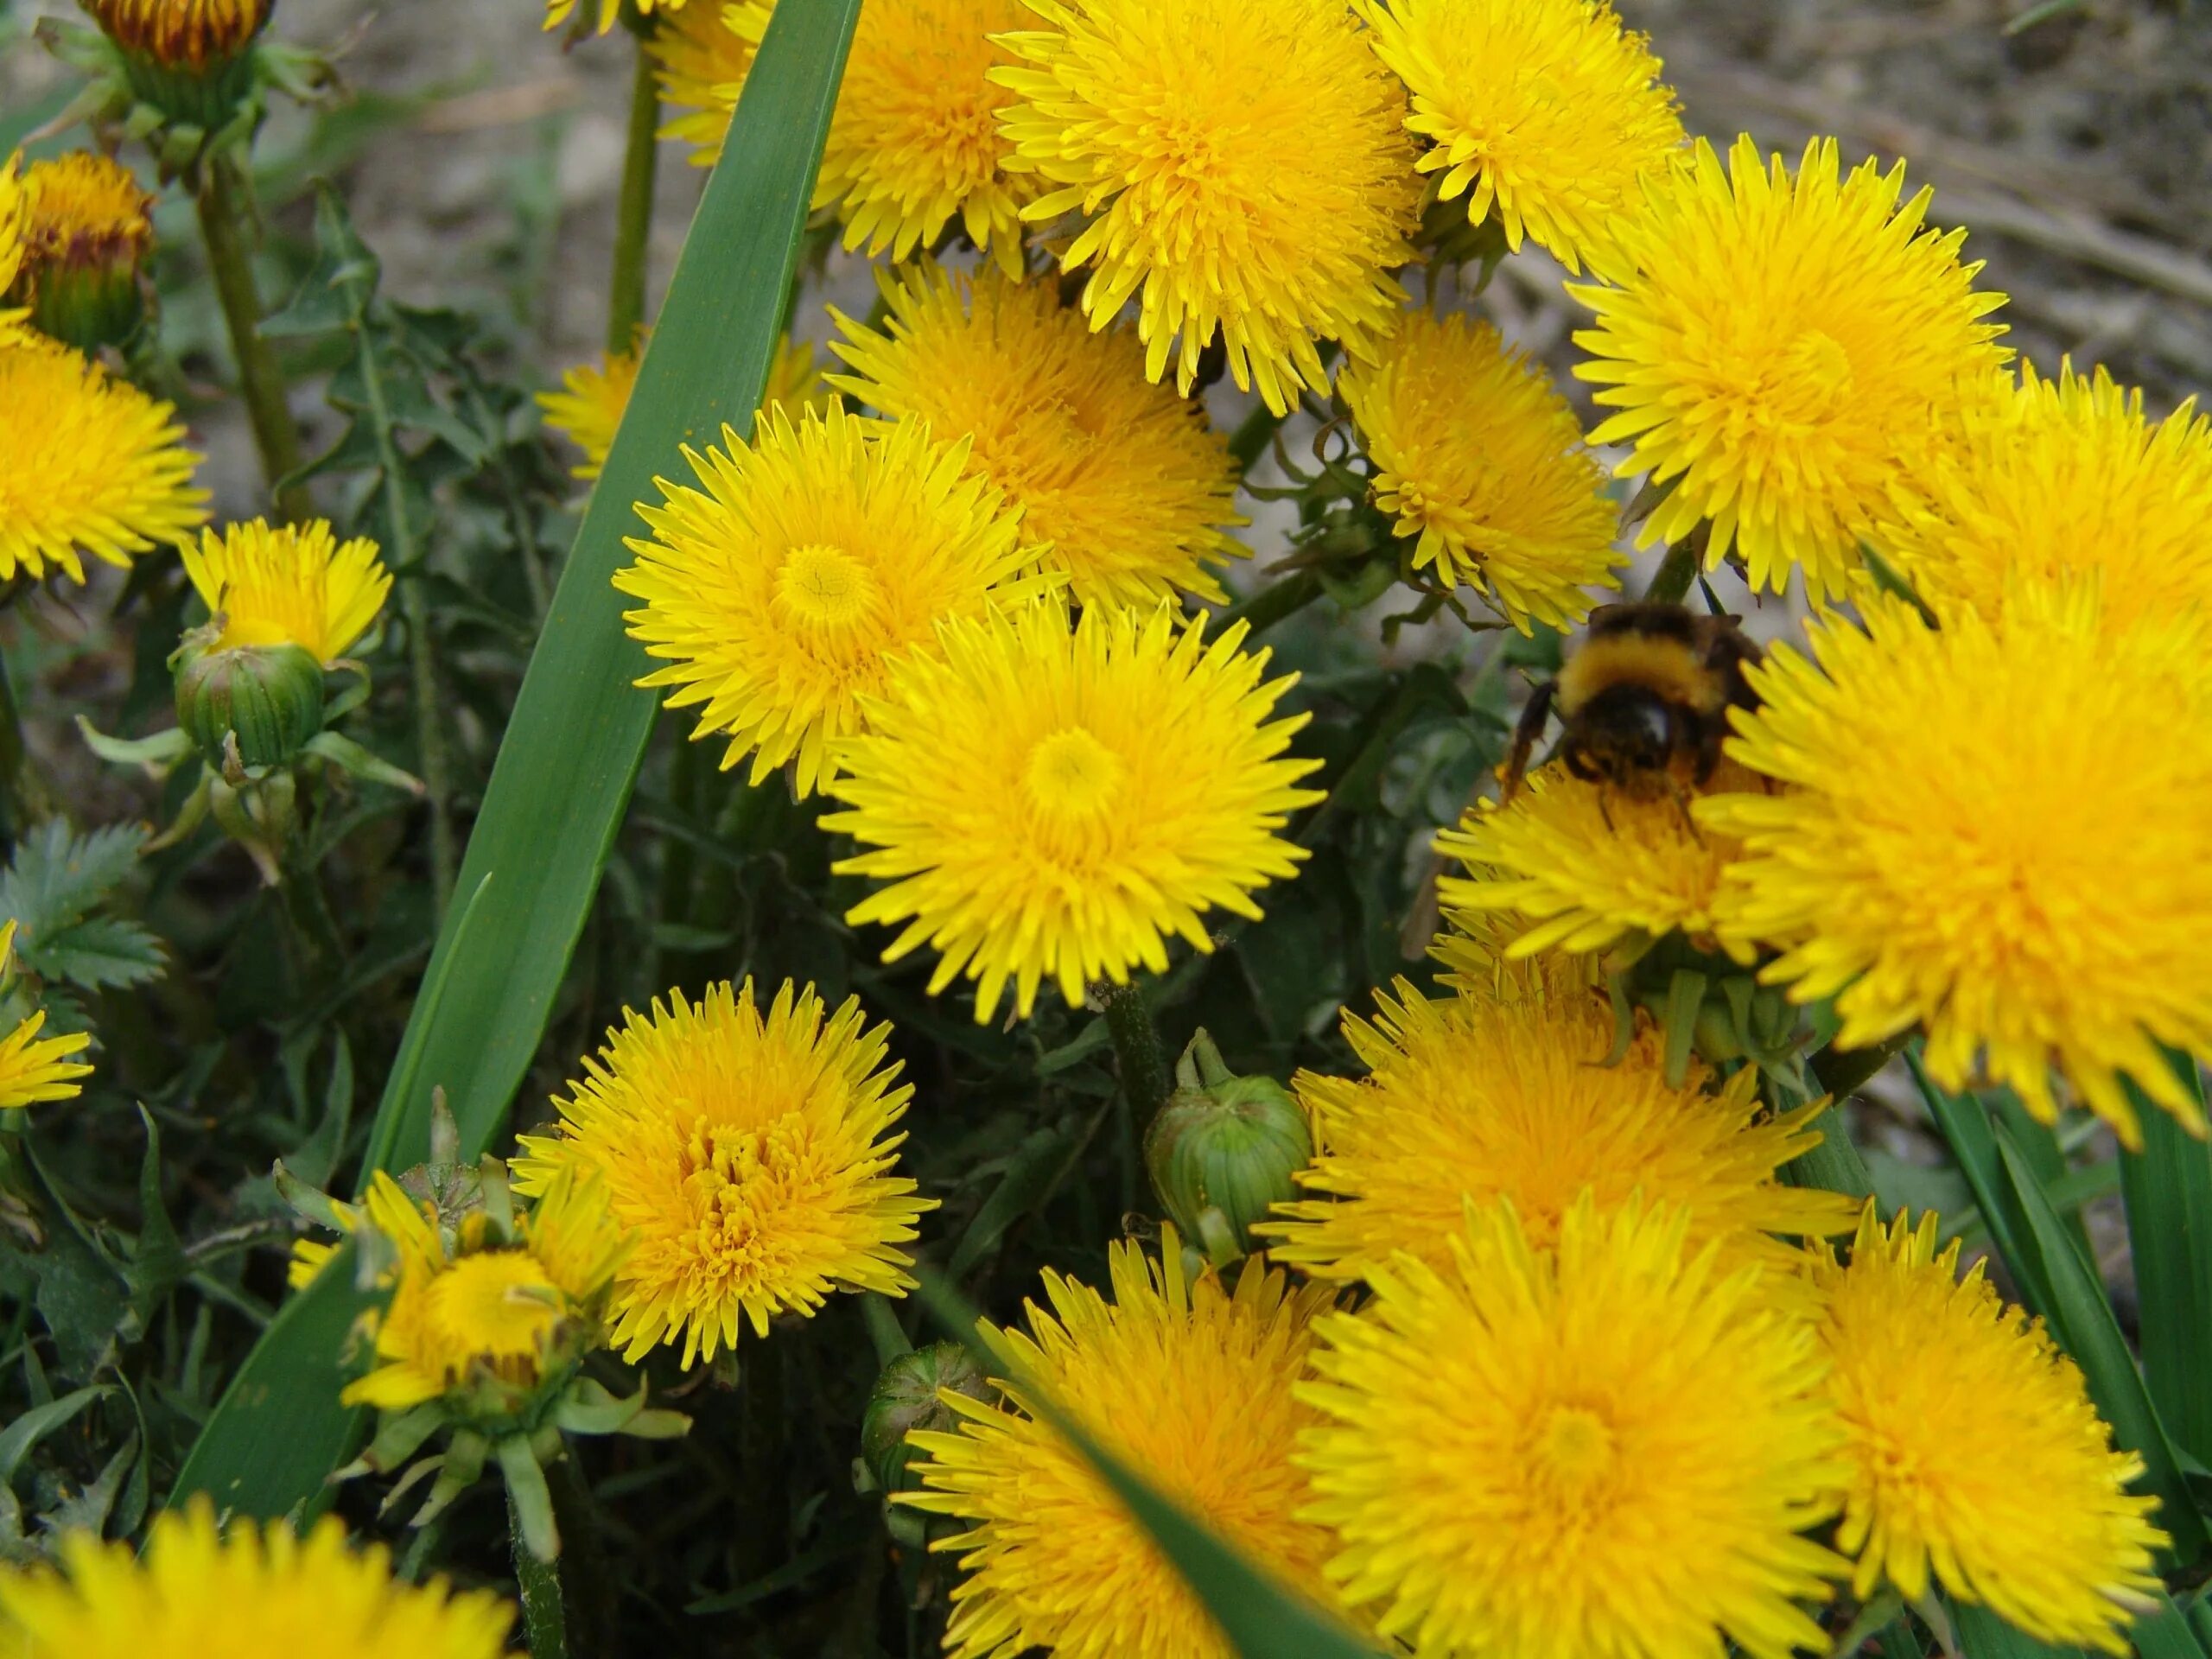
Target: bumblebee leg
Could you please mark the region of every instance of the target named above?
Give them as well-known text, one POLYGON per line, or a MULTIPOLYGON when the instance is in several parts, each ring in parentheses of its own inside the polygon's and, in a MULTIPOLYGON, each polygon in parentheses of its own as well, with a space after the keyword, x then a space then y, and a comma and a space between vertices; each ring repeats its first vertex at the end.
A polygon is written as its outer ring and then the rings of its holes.
POLYGON ((1548 681, 1536 688, 1516 725, 1509 758, 1502 776, 1501 804, 1512 801, 1525 775, 1528 762, 1548 719, 1556 691, 1556 683, 1548 681))
POLYGON ((1705 840, 1690 809, 1690 793, 1684 789, 1680 780, 1671 772, 1667 774, 1666 781, 1669 791, 1684 826, 1694 842, 1703 847, 1705 840))

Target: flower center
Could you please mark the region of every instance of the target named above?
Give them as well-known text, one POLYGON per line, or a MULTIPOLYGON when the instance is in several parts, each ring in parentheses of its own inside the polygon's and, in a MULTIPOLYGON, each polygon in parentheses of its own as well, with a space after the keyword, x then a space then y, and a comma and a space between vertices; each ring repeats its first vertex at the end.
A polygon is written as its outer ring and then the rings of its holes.
POLYGON ((1025 776, 1025 791, 1032 807, 1049 820, 1086 823, 1103 816, 1117 801, 1125 769, 1122 760, 1086 728, 1071 726, 1050 734, 1032 750, 1025 776))
POLYGON ((880 600, 880 588, 867 565, 842 549, 827 544, 811 543, 793 548, 786 556, 776 580, 777 607, 789 620, 807 628, 826 632, 849 632, 874 614, 880 600))
POLYGON ((1782 355, 1778 375, 1778 410, 1787 420, 1817 421, 1830 417, 1850 396, 1855 381, 1851 359, 1841 344, 1832 336, 1816 328, 1800 333, 1782 355))
POLYGON ((1532 1457, 1532 1467, 1540 1484, 1548 1491, 1567 1500, 1582 1499, 1614 1467, 1616 1443, 1611 1429, 1598 1414, 1580 1407, 1554 1408, 1536 1435, 1532 1457))
POLYGON ((562 1317, 562 1294, 528 1251, 504 1249, 462 1256, 435 1277, 428 1294, 429 1317, 456 1349, 475 1355, 502 1358, 535 1356, 562 1317))

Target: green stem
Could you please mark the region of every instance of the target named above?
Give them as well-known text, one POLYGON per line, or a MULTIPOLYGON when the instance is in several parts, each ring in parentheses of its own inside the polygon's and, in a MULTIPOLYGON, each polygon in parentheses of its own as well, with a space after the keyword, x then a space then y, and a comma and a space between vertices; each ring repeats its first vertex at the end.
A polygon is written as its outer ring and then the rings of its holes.
POLYGON ((1702 537, 1687 537, 1671 545, 1643 596, 1647 602, 1680 603, 1685 601, 1699 571, 1702 537))
MULTIPOLYGON (((693 923, 696 857, 690 843, 680 836, 670 836, 664 846, 657 914, 662 922, 683 925, 693 923)), ((702 744, 691 741, 679 726, 676 750, 672 758, 668 788, 671 808, 683 819, 695 822, 698 819, 702 783, 702 744)), ((672 953, 662 951, 653 978, 657 986, 668 983, 668 967, 672 953)))
POLYGON ((232 161, 217 156, 206 165, 195 203, 210 268, 238 368, 240 390, 278 515, 294 524, 314 518, 313 502, 303 485, 280 482, 299 470, 302 456, 298 429, 288 403, 283 377, 271 348, 260 331, 262 308, 241 225, 241 199, 232 161))
POLYGON ((1322 595, 1324 588, 1318 575, 1310 569, 1299 571, 1224 609, 1217 614, 1212 632, 1217 634, 1237 620, 1246 622, 1250 635, 1255 637, 1288 618, 1322 595))
POLYGON ((508 1508, 512 1558, 518 1580, 526 1646, 530 1659, 567 1659, 566 1619, 557 1561, 540 1561, 524 1541, 523 1524, 512 1493, 508 1496, 508 1508))
POLYGON ((1229 443, 1229 451, 1240 473, 1247 472, 1268 448, 1274 435, 1285 423, 1287 416, 1275 413, 1262 404, 1251 411, 1231 435, 1229 443))
POLYGON ((632 14, 628 18, 635 40, 635 63, 609 295, 607 350, 617 354, 632 350, 645 315, 646 264, 655 190, 658 116, 658 88, 654 62, 646 48, 653 28, 652 16, 632 14))
POLYGON ((5 658, 0 655, 0 843, 12 844, 28 827, 51 815, 51 799, 30 758, 5 658))
POLYGON ((547 1471, 549 1489, 563 1543, 560 1566, 574 1624, 568 1633, 571 1652, 580 1656, 610 1654, 618 1650, 617 1606, 618 1594, 599 1527, 595 1501, 580 1470, 576 1451, 572 1445, 566 1455, 555 1460, 547 1471))
POLYGON ((285 914, 302 950, 308 979, 319 981, 334 976, 345 959, 340 931, 313 866, 289 851, 282 862, 278 889, 285 914))
POLYGON ((401 575, 401 600, 407 626, 408 651, 421 773, 430 817, 433 887, 436 913, 442 918, 452 898, 458 861, 449 807, 450 772, 445 739, 445 717, 431 634, 429 603, 423 580, 424 573, 406 496, 404 474, 375 344, 365 336, 365 323, 361 323, 357 359, 377 446, 394 563, 401 575))
POLYGON ((1134 981, 1126 986, 1109 987, 1105 993, 1104 1016, 1116 1052, 1122 1087, 1120 1096, 1121 1206, 1124 1214, 1135 1211, 1141 1198, 1141 1134, 1168 1095, 1171 1087, 1167 1060, 1141 983, 1134 981))
POLYGON ((912 1351, 912 1344, 907 1337, 889 1300, 880 1293, 868 1292, 861 1294, 862 1315, 880 1366, 887 1366, 912 1351))

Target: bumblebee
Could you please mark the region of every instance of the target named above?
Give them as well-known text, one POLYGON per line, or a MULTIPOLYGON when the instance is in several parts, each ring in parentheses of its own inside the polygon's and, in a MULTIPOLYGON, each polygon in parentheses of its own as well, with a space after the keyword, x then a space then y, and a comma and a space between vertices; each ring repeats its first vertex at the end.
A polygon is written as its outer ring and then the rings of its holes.
POLYGON ((1572 776, 1642 793, 1655 788, 1680 795, 1682 772, 1696 787, 1710 779, 1728 730, 1728 709, 1758 704, 1743 670, 1762 656, 1758 646, 1741 632, 1739 617, 1695 613, 1682 604, 1634 601, 1594 609, 1584 639, 1554 679, 1539 687, 1518 723, 1503 779, 1502 798, 1510 802, 1522 781, 1530 755, 1554 710, 1563 728, 1559 753, 1572 776))

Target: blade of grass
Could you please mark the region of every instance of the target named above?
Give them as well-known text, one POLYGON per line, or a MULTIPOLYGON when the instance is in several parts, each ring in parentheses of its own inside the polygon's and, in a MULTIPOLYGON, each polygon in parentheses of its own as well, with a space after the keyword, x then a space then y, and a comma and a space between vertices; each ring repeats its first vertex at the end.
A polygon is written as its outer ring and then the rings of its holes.
POLYGON ((1952 1095, 1936 1087, 1927 1075, 1916 1052, 1909 1051, 1906 1058, 1912 1077, 1970 1187, 1993 1248, 2030 1311, 2049 1317, 2053 1299, 2038 1260, 2024 1242, 2024 1223, 2000 1162, 1994 1131, 1986 1109, 1976 1098, 1952 1095))
MULTIPOLYGON (((2201 1462, 2212 1463, 2212 1147, 2191 1135, 2129 1084, 2127 1090, 2144 1126, 2142 1151, 2120 1154, 2120 1165, 2139 1306, 2139 1348, 2152 1397, 2181 1446, 2201 1462)), ((2202 1104, 2202 1078, 2194 1062, 2180 1057, 2174 1068, 2202 1104)))
POLYGON ((2014 1628, 1984 1606, 1947 1600, 1960 1648, 1966 1659, 2087 1659, 2081 1648, 2050 1646, 2014 1628))
POLYGON ((2026 1159, 2001 1128, 1997 1133, 1998 1153, 2025 1228, 2024 1242, 2038 1258, 2053 1300, 2046 1318, 2055 1337, 2082 1369, 2100 1414, 2113 1427, 2117 1443, 2136 1452, 2146 1466, 2141 1484, 2160 1499, 2159 1522, 2171 1537, 2172 1560, 2184 1566, 2196 1562, 2209 1543, 2204 1520, 2194 1504, 2174 1449, 2126 1344, 2101 1281, 2034 1176, 2026 1159))
MULTIPOLYGON (((779 8, 680 258, 632 396, 520 690, 465 857, 460 889, 499 874, 445 996, 410 1020, 395 1076, 412 1069, 447 1091, 468 1159, 490 1146, 540 1040, 550 1008, 582 928, 651 733, 658 701, 633 684, 648 665, 641 648, 626 637, 612 575, 628 558, 623 537, 637 528, 634 503, 658 498, 655 476, 681 472, 680 446, 718 441, 723 422, 747 434, 766 378, 830 111, 861 0, 779 8)), ((378 1161, 401 1166, 421 1159, 428 1146, 429 1101, 422 1089, 402 1099, 387 1092, 371 1143, 378 1161)), ((449 925, 436 955, 454 952, 449 925)))
MULTIPOLYGON (((1163 1497, 1134 1471, 1096 1442, 1039 1389, 1027 1386, 1023 1397, 1108 1483, 1203 1602, 1242 1659, 1376 1659, 1377 1651, 1328 1614, 1296 1597, 1181 1506, 1163 1497)), ((935 1273, 923 1272, 918 1294, 949 1332, 991 1371, 1003 1373, 1007 1363, 977 1336, 978 1313, 935 1273)))
MULTIPOLYGON (((678 469, 680 445, 717 439, 722 422, 747 432, 764 383, 859 0, 779 8, 734 117, 726 156, 709 183, 630 404, 529 667, 464 860, 458 888, 473 899, 449 910, 372 1128, 361 1176, 421 1161, 427 1155, 431 1094, 442 1086, 461 1128, 463 1158, 474 1160, 495 1139, 535 1048, 588 912, 652 728, 656 700, 633 685, 646 662, 621 631, 621 601, 611 585, 638 499, 652 495, 655 474, 678 469)), ((333 1269, 287 1304, 250 1356, 188 1455, 177 1492, 207 1491, 220 1507, 265 1517, 324 1502, 324 1480, 358 1434, 358 1414, 338 1406, 337 1356, 362 1304, 347 1274, 333 1269)))

